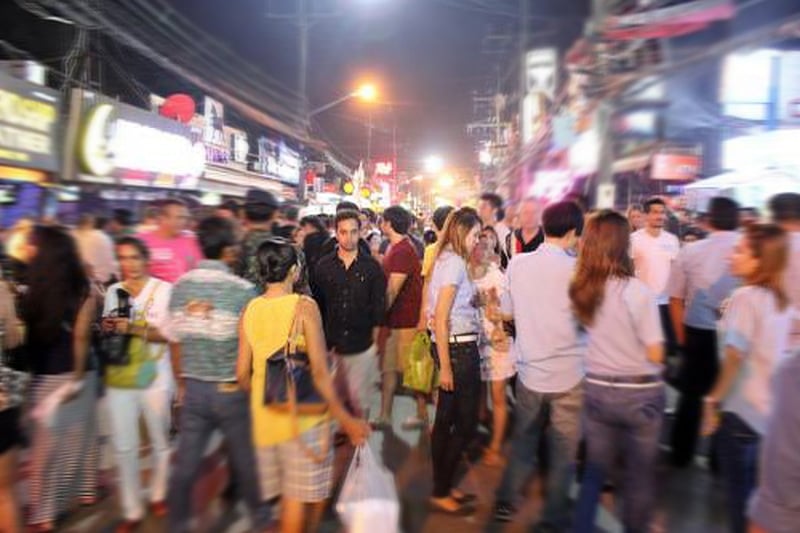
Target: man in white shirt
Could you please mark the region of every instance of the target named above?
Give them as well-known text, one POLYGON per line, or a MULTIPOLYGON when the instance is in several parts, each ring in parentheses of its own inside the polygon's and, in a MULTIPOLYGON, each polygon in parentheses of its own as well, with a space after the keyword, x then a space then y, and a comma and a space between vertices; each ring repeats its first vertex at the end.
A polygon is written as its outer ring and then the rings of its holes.
POLYGON ((489 226, 493 228, 497 235, 501 247, 508 253, 505 249, 507 238, 511 231, 503 221, 505 217, 502 198, 498 194, 486 192, 482 194, 479 200, 477 208, 478 213, 484 227, 489 226))
POLYGON ((104 285, 109 283, 118 273, 114 244, 111 238, 103 232, 95 228, 95 217, 90 214, 84 214, 80 217, 78 226, 73 233, 82 261, 89 267, 92 279, 104 285))
MULTIPOLYGON (((770 198, 769 206, 774 222, 780 225, 789 235, 789 260, 784 278, 784 283, 790 299, 791 305, 795 308, 796 312, 800 312, 800 193, 782 193, 770 198)), ((800 320, 796 317, 793 324, 790 342, 790 347, 796 351, 800 350, 800 320)))
POLYGON ((667 206, 661 198, 655 197, 645 201, 643 208, 645 220, 645 226, 631 234, 631 255, 635 266, 636 276, 647 285, 657 296, 662 326, 666 343, 666 355, 674 355, 677 349, 674 331, 669 314, 669 296, 667 292, 667 286, 672 265, 680 250, 680 244, 677 237, 664 229, 667 218, 667 206))
MULTIPOLYGON (((514 502, 536 466, 539 439, 547 438, 549 463, 546 499, 538 526, 540 530, 564 531, 568 529, 569 516, 568 495, 580 434, 580 421, 583 402, 583 367, 584 345, 577 322, 571 310, 569 290, 576 260, 569 252, 574 246, 583 226, 583 213, 574 202, 559 202, 548 207, 543 214, 544 243, 533 252, 514 256, 507 271, 508 289, 502 296, 500 318, 516 322, 516 336, 512 352, 517 364, 518 377, 517 386, 516 421, 510 457, 496 495, 494 519, 503 522, 514 520, 516 509, 514 502), (537 282, 531 282, 533 272, 537 282)), ((491 309, 487 312, 492 315, 497 310, 491 309)))

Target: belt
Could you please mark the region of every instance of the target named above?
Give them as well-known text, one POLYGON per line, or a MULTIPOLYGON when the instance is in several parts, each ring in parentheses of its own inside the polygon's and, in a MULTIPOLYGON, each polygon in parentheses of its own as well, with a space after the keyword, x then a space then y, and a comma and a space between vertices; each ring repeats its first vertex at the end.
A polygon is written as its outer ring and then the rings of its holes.
POLYGON ((586 381, 593 384, 604 386, 630 388, 647 388, 662 385, 662 378, 658 375, 644 375, 622 376, 610 376, 586 373, 586 381))
POLYGON ((237 382, 217 382, 216 387, 217 391, 223 393, 227 393, 236 392, 240 390, 239 386, 237 382))
POLYGON ((476 333, 467 333, 465 334, 461 334, 451 335, 449 338, 449 344, 459 344, 477 342, 480 336, 476 333))

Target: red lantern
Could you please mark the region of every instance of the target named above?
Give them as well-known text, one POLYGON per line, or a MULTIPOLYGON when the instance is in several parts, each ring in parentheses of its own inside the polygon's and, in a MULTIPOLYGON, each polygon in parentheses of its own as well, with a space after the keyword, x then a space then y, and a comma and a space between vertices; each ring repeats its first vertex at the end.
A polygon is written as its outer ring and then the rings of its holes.
POLYGON ((162 116, 185 123, 189 123, 192 119, 195 113, 196 105, 194 101, 189 95, 183 94, 175 94, 168 97, 160 108, 159 112, 162 116))

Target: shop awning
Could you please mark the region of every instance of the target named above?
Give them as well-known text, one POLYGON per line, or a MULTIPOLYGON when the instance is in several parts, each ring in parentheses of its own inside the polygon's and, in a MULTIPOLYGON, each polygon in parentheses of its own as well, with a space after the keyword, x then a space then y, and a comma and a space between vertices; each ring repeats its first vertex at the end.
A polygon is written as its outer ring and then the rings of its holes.
POLYGON ((224 165, 212 163, 207 163, 204 173, 200 180, 199 189, 204 192, 210 192, 222 195, 244 197, 248 189, 257 188, 271 192, 281 199, 293 199, 297 197, 293 187, 260 174, 248 171, 231 168, 224 165))

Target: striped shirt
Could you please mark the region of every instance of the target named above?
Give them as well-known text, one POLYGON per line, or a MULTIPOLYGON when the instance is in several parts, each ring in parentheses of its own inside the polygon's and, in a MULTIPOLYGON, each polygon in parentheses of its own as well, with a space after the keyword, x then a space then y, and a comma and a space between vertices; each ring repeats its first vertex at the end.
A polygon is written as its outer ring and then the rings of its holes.
POLYGON ((236 361, 238 353, 238 324, 240 313, 257 293, 253 284, 232 274, 227 266, 220 261, 204 260, 198 266, 181 277, 174 286, 170 303, 170 337, 181 343, 181 377, 208 381, 234 381, 236 361))

